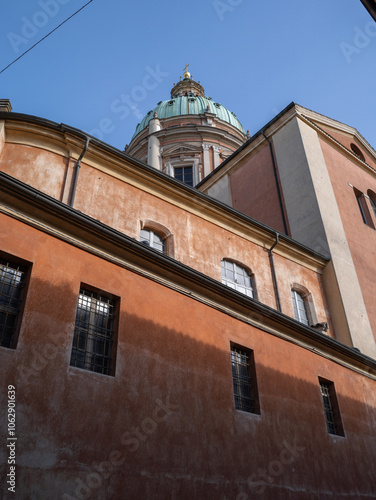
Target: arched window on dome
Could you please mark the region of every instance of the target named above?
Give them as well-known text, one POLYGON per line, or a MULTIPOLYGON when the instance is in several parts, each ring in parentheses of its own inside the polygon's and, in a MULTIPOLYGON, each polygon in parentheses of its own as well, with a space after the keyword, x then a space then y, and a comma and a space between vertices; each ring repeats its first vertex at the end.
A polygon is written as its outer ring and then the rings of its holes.
POLYGON ((222 283, 229 287, 234 289, 250 297, 255 298, 254 283, 253 276, 247 269, 242 266, 231 260, 223 259, 221 263, 222 279, 222 283))

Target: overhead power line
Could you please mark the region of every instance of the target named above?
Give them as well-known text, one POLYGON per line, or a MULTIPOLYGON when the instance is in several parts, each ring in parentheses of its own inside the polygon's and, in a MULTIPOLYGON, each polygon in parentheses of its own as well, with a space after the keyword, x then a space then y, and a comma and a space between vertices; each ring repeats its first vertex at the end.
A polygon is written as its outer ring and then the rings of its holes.
POLYGON ((4 68, 0 71, 0 75, 2 73, 20 59, 34 48, 54 32, 58 29, 64 24, 76 15, 91 3, 94 0, 91 0, 88 2, 65 20, 51 31, 32 46, 4 68))

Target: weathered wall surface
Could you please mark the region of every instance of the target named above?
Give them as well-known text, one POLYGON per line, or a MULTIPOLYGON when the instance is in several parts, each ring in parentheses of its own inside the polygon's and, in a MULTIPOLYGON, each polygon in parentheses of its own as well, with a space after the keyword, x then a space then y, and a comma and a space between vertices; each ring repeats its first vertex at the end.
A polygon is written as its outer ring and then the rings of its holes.
MULTIPOLYGON (((337 202, 341 215, 342 222, 354 264, 375 339, 376 335, 375 294, 374 282, 376 255, 376 230, 363 222, 353 187, 366 194, 369 189, 376 192, 376 175, 359 164, 355 164, 339 150, 332 147, 325 140, 321 140, 320 144, 323 152, 337 202)), ((376 227, 376 219, 370 206, 369 213, 376 227)))
POLYGON ((261 149, 251 156, 246 158, 240 167, 230 174, 230 179, 232 206, 236 209, 276 229, 282 233, 286 232, 284 227, 282 215, 282 209, 279 203, 277 187, 269 146, 266 145, 261 149))
MULTIPOLYGON (((276 304, 269 259, 265 243, 257 242, 234 225, 228 224, 224 227, 212 220, 211 216, 197 209, 189 202, 171 193, 166 193, 154 186, 145 186, 125 169, 114 169, 110 163, 94 161, 92 153, 87 152, 88 160, 84 156, 80 168, 74 204, 74 208, 134 238, 139 241, 142 220, 154 221, 166 227, 172 234, 174 239, 174 258, 183 263, 217 280, 221 281, 221 261, 225 258, 234 260, 241 264, 254 274, 257 300, 275 309, 276 304)), ((0 168, 10 175, 66 203, 69 198, 74 170, 75 160, 46 150, 41 147, 35 148, 21 144, 5 144, 0 162, 0 168)), ((278 262, 282 267, 276 271, 282 276, 296 275, 295 283, 299 283, 300 276, 304 276, 304 286, 312 291, 317 309, 318 322, 330 321, 330 314, 325 305, 325 291, 318 286, 318 272, 282 257, 278 262)), ((286 279, 282 284, 284 308, 283 312, 294 318, 291 300, 291 293, 286 284, 286 279)), ((266 148, 259 153, 266 163, 270 162, 266 148)), ((50 149, 51 143, 46 142, 45 147, 50 149)), ((270 184, 267 180, 265 188, 270 184)), ((244 197, 244 203, 248 203, 244 197)))
MULTIPOLYGON (((346 498, 356 500, 376 497, 376 480, 371 464, 376 462, 376 400, 375 381, 304 348, 276 337, 170 289, 43 233, 17 220, 1 215, 0 249, 33 263, 22 325, 17 350, 0 348, 0 376, 4 386, 15 384, 17 397, 17 496, 31 500, 44 498, 65 499, 124 498, 166 500, 216 499, 243 500, 257 497, 275 500, 346 498), (116 369, 115 377, 97 374, 69 366, 78 292, 82 282, 120 297, 116 369), (258 416, 235 410, 230 356, 230 341, 254 351, 261 412, 258 416), (317 377, 334 381, 346 437, 329 436, 326 429, 317 377)), ((6 451, 3 445, 0 454, 3 471, 6 451)), ((1 391, 1 408, 5 407, 6 392, 1 391)), ((2 418, 0 424, 4 436, 6 423, 2 418)))

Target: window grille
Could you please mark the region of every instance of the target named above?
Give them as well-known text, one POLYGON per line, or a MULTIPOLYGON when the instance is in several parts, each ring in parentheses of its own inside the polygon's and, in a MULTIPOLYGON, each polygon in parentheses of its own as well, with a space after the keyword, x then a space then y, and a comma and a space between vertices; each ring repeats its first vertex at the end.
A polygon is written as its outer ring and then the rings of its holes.
POLYGON ((193 186, 193 170, 192 166, 184 166, 180 167, 174 167, 174 178, 183 182, 188 185, 193 186))
POLYGON ((296 320, 301 322, 306 325, 309 325, 308 315, 307 312, 306 303, 303 297, 300 293, 295 290, 291 290, 295 318, 296 320))
POLYGON ((100 294, 83 289, 79 293, 71 358, 70 365, 103 374, 110 375, 113 368, 112 349, 114 338, 114 301, 100 294))
POLYGON ((163 238, 163 237, 151 230, 147 229, 142 229, 140 233, 140 242, 157 250, 161 252, 161 253, 165 253, 165 242, 163 238))
POLYGON ((0 344, 2 347, 15 348, 17 324, 22 300, 22 290, 24 285, 26 269, 17 264, 0 258, 0 344))
POLYGON ((259 408, 258 397, 254 366, 253 355, 252 351, 247 350, 243 348, 231 345, 231 357, 235 407, 236 409, 252 413, 259 413, 259 408))
POLYGON ((319 379, 320 385, 320 389, 328 433, 335 435, 340 435, 344 436, 344 433, 337 400, 333 383, 325 380, 319 379))
POLYGON ((222 260, 221 264, 222 276, 222 283, 250 297, 254 297, 254 290, 252 277, 246 269, 231 261, 226 260, 222 260))

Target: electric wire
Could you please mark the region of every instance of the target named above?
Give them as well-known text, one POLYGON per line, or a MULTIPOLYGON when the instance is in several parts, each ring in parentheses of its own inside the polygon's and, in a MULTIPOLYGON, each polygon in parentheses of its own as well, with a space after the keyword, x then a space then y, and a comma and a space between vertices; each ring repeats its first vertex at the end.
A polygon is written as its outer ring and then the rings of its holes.
POLYGON ((89 0, 86 4, 79 9, 65 20, 46 35, 37 42, 31 47, 24 52, 18 57, 4 68, 0 71, 0 75, 1 74, 7 69, 29 52, 49 36, 77 14, 91 3, 94 0, 89 0))

